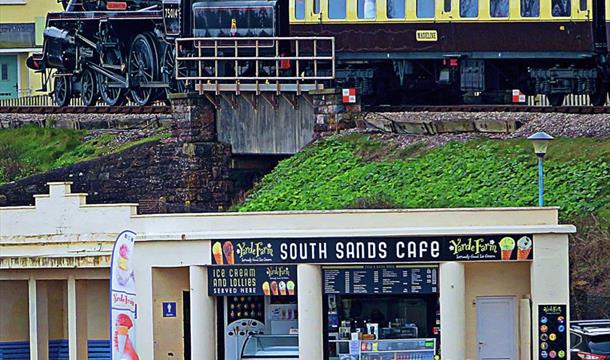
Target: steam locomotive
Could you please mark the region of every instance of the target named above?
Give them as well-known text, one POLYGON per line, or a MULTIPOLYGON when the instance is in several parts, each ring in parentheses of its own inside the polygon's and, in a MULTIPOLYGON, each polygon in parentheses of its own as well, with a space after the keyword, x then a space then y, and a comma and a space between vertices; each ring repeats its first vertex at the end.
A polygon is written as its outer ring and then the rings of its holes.
POLYGON ((28 58, 27 64, 30 68, 46 74, 53 70, 52 78, 54 103, 59 106, 66 106, 73 97, 80 97, 85 106, 93 106, 100 100, 110 106, 123 104, 129 99, 139 105, 146 105, 163 98, 169 93, 191 91, 187 82, 175 79, 177 72, 186 75, 198 70, 193 68, 176 69, 176 55, 194 55, 197 49, 186 46, 177 49, 175 39, 194 37, 227 37, 236 36, 259 37, 280 36, 288 33, 288 4, 283 0, 232 0, 228 1, 142 0, 63 0, 64 11, 48 14, 44 38, 43 51, 28 58))
POLYGON ((355 87, 365 103, 457 103, 466 101, 512 102, 511 94, 528 95, 545 94, 552 105, 561 105, 566 94, 589 95, 592 105, 604 105, 610 86, 610 66, 608 60, 610 28, 606 20, 610 15, 609 0, 196 0, 69 0, 64 12, 48 14, 43 53, 28 59, 29 67, 43 71, 54 68, 54 98, 57 105, 66 105, 73 96, 80 96, 86 105, 92 105, 100 98, 109 105, 117 105, 129 98, 142 106, 171 92, 192 91, 191 84, 176 79, 175 73, 207 72, 206 67, 175 69, 176 55, 195 55, 198 49, 175 46, 175 38, 202 37, 326 36, 335 38, 334 79, 328 86, 355 87))

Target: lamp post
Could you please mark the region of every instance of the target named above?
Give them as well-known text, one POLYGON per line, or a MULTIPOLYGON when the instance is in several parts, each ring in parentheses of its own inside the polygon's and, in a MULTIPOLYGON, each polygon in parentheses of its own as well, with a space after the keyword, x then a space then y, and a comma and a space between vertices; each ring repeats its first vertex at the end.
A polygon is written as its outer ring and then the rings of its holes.
POLYGON ((548 145, 554 138, 548 134, 544 132, 538 132, 527 138, 533 143, 534 151, 538 158, 538 167, 539 189, 539 207, 544 207, 544 184, 543 163, 544 157, 547 151, 548 145))

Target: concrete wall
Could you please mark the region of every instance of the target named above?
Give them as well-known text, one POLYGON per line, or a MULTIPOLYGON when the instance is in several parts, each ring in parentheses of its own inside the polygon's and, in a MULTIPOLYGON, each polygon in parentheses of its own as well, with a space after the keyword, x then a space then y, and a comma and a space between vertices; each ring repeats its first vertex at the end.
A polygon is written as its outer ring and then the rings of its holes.
POLYGON ((67 286, 65 281, 57 280, 52 281, 44 281, 45 284, 46 282, 48 311, 47 310, 49 333, 48 331, 49 340, 58 340, 67 339, 68 334, 67 329, 67 286))
POLYGON ((0 281, 0 297, 3 299, 0 302, 0 342, 23 341, 27 341, 29 337, 28 310, 28 281, 0 281))
POLYGON ((110 339, 109 332, 109 281, 105 280, 85 280, 87 283, 87 312, 88 320, 87 324, 88 340, 106 340, 110 339))
MULTIPOLYGON (((530 262, 516 263, 489 263, 465 263, 465 297, 466 341, 466 359, 477 359, 478 346, 477 343, 477 334, 476 297, 481 296, 515 296, 515 312, 517 328, 519 328, 519 300, 530 295, 530 262)), ((519 342, 520 337, 516 334, 516 341, 519 342)))
POLYGON ((219 141, 231 144, 233 153, 238 154, 293 154, 312 141, 314 128, 314 109, 303 97, 299 98, 296 110, 288 101, 280 97, 277 98, 277 108, 275 109, 261 96, 256 97, 257 105, 256 109, 240 95, 237 99, 237 108, 233 109, 229 102, 221 99, 221 110, 217 111, 217 125, 219 141))
POLYGON ((184 355, 183 306, 183 291, 189 291, 189 267, 183 267, 181 268, 156 268, 152 269, 153 306, 154 332, 154 349, 155 359, 164 360, 170 358, 169 353, 173 354, 173 359, 182 359, 184 355), (176 302, 176 317, 171 317, 163 318, 162 302, 176 302))

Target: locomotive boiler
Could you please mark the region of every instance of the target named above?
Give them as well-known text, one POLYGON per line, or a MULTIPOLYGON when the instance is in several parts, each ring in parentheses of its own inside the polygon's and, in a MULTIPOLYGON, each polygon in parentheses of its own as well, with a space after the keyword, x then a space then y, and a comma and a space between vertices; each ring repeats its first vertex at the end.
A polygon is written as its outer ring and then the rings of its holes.
MULTIPOLYGON (((58 106, 66 106, 72 98, 80 97, 85 106, 93 106, 100 100, 109 105, 122 105, 129 99, 139 105, 147 105, 156 100, 164 99, 168 93, 190 91, 192 86, 188 81, 177 80, 177 76, 209 71, 204 65, 199 69, 193 66, 176 66, 176 56, 195 56, 198 50, 193 45, 176 47, 176 38, 237 37, 274 37, 288 33, 288 3, 283 0, 239 0, 217 1, 177 0, 70 0, 64 3, 64 11, 48 13, 42 53, 32 55, 27 62, 29 67, 46 74, 53 83, 53 99, 58 106)), ((249 62, 241 62, 235 65, 239 67, 239 74, 247 72, 249 62)), ((222 68, 220 73, 233 70, 222 68)), ((233 62, 225 67, 235 66, 233 62)))

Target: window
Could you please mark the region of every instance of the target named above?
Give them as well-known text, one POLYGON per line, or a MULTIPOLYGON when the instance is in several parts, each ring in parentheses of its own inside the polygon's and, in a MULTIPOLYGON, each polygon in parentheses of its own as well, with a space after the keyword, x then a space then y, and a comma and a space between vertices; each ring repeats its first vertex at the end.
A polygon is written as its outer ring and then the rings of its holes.
POLYGON ((330 19, 345 19, 346 15, 346 1, 344 0, 328 0, 329 13, 328 15, 330 19))
POLYGON ((405 16, 405 1, 403 0, 387 0, 387 14, 388 18, 404 18, 405 16))
POLYGON ((540 0, 521 0, 520 4, 521 8, 520 12, 522 17, 539 17, 540 13, 540 0))
POLYGON ((571 2, 570 0, 552 0, 552 15, 556 17, 569 16, 570 16, 571 10, 570 12, 571 2))
POLYGON ((319 14, 320 12, 320 0, 314 0, 313 7, 313 11, 315 14, 319 14))
POLYGON ((451 10, 451 0, 444 0, 444 12, 450 12, 451 10))
POLYGON ((478 16, 478 0, 460 0, 460 17, 467 18, 474 18, 478 16))
POLYGON ((587 2, 587 0, 580 0, 579 3, 579 7, 581 11, 586 11, 588 7, 587 2))
POLYGON ((435 0, 416 0, 416 16, 419 18, 433 18, 435 14, 435 0))
POLYGON ((509 0, 490 0, 490 16, 493 17, 508 17, 509 15, 509 0))
POLYGON ((299 20, 301 20, 305 18, 305 0, 295 0, 295 18, 299 20))
POLYGON ((358 0, 357 3, 358 6, 357 11, 358 18, 363 19, 374 19, 376 16, 376 0, 358 0))
POLYGON ((1 66, 1 71, 0 80, 6 81, 9 80, 8 77, 8 64, 3 63, 1 66))

